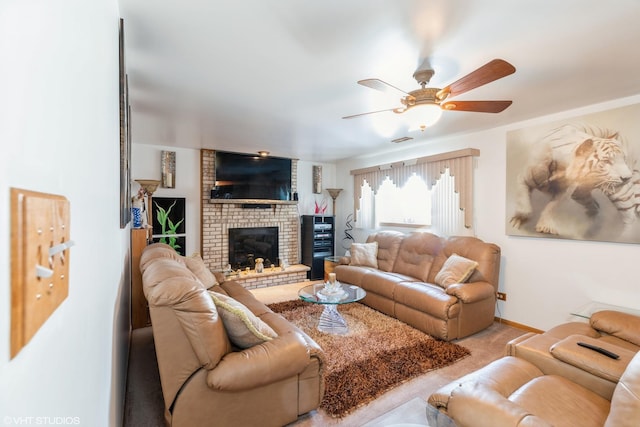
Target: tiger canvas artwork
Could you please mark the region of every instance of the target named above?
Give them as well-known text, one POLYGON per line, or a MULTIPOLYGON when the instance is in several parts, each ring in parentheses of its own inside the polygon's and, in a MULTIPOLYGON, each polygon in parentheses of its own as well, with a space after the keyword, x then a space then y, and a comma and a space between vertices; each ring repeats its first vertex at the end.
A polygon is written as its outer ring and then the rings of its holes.
POLYGON ((633 105, 560 122, 507 132, 507 177, 506 228, 507 234, 529 236, 636 243, 640 243, 640 149, 640 105, 633 105))

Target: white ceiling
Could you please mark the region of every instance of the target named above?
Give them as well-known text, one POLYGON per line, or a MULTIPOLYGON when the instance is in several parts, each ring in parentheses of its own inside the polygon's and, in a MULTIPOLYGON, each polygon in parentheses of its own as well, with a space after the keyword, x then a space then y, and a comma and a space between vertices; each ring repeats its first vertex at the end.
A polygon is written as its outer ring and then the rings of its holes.
POLYGON ((416 138, 406 145, 455 133, 471 132, 609 100, 640 94, 640 0, 554 0, 325 0, 321 1, 289 0, 119 0, 125 26, 126 66, 128 74, 134 143, 248 152, 267 149, 273 155, 325 162, 395 147, 391 140, 406 135, 416 138), (428 86, 443 87, 495 58, 505 59, 518 69, 514 74, 463 94, 456 99, 481 100, 513 100, 513 105, 500 114, 445 111, 439 123, 423 132, 398 127, 395 132, 379 130, 386 123, 398 126, 400 117, 390 112, 343 121, 342 116, 398 106, 396 100, 376 105, 383 93, 355 84, 358 80, 376 77, 408 92, 419 87, 411 75, 426 58, 437 72, 428 86))

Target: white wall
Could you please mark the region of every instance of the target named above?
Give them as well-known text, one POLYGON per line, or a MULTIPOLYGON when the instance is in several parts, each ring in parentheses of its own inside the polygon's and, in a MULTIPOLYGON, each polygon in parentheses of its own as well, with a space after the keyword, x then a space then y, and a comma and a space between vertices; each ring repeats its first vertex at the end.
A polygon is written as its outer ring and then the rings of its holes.
POLYGON ((4 230, 0 253, 0 412, 3 425, 24 424, 54 424, 57 417, 69 417, 57 421, 86 426, 120 425, 121 421, 128 339, 128 292, 123 285, 128 263, 129 229, 120 230, 119 222, 118 16, 116 0, 39 0, 3 0, 0 6, 0 54, 3 64, 0 69, 0 131, 3 151, 0 162, 0 219, 4 230), (14 187, 67 196, 71 207, 71 238, 76 244, 70 251, 69 296, 14 359, 9 358, 10 328, 10 286, 9 187, 14 187))
POLYGON ((325 188, 341 188, 336 182, 335 164, 304 161, 300 160, 298 163, 298 174, 297 179, 299 199, 299 204, 298 206, 300 215, 311 215, 315 214, 316 203, 319 206, 327 205, 326 215, 332 215, 332 209, 333 201, 325 188), (322 192, 317 194, 313 192, 313 166, 322 166, 322 192))
MULTIPOLYGON (((426 143, 410 142, 394 151, 341 161, 336 166, 337 180, 346 189, 338 199, 337 242, 343 238, 345 217, 353 211, 353 180, 349 170, 469 147, 480 149, 475 176, 474 214, 477 237, 498 244, 502 250, 500 291, 507 293, 507 302, 500 302, 496 314, 508 320, 544 330, 566 320, 576 320, 568 314, 573 310, 593 300, 640 309, 640 298, 634 265, 640 257, 640 245, 507 236, 505 232, 506 168, 506 131, 640 102, 640 96, 636 96, 511 125, 506 127, 465 135, 457 135, 426 143)), ((353 230, 357 241, 363 241, 369 231, 353 230)))
MULTIPOLYGON (((187 236, 185 254, 189 255, 195 252, 200 252, 200 218, 201 210, 200 201, 201 197, 200 188, 200 152, 199 150, 133 143, 132 148, 132 179, 161 179, 161 151, 176 151, 176 165, 175 188, 164 188, 160 185, 152 197, 185 197, 186 224, 185 231, 187 236)), ((132 182, 132 194, 136 194, 139 188, 139 184, 132 182)))
MULTIPOLYGON (((200 231, 200 150, 134 143, 132 147, 132 179, 160 179, 160 154, 162 150, 176 151, 176 188, 170 189, 159 187, 153 197, 185 197, 187 214, 187 255, 201 250, 200 231)), ((315 203, 322 204, 323 200, 328 205, 326 215, 332 215, 332 200, 325 188, 336 188, 335 173, 335 165, 330 163, 298 161, 298 191, 299 199, 298 210, 300 215, 307 215, 314 214, 315 203), (322 193, 316 195, 312 191, 312 168, 316 165, 322 166, 322 193)), ((132 193, 137 192, 138 184, 134 182, 132 186, 132 193)))

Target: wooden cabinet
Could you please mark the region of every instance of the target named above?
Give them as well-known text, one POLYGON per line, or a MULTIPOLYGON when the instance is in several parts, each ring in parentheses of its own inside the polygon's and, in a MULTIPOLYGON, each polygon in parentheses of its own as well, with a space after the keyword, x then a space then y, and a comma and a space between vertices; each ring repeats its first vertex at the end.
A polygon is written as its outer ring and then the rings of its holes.
POLYGON ((150 326, 151 323, 147 301, 144 295, 142 284, 142 275, 140 269, 140 260, 142 252, 147 245, 148 230, 144 229, 131 229, 131 315, 132 329, 135 329, 150 326))

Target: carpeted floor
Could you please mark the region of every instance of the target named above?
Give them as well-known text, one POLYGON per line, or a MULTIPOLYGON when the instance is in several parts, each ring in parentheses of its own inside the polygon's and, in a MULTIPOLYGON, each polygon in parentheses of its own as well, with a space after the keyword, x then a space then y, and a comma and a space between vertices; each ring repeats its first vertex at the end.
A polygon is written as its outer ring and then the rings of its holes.
POLYGON ((324 412, 334 417, 341 417, 408 379, 448 365, 471 354, 466 348, 456 344, 437 340, 424 333, 401 322, 359 303, 350 304, 341 306, 339 310, 349 326, 349 333, 342 335, 329 334, 318 331, 317 322, 325 306, 305 302, 299 299, 268 305, 272 310, 283 315, 286 319, 302 329, 318 343, 325 353, 324 369, 325 393, 320 406, 324 412))
MULTIPOLYGON (((426 400, 428 396, 440 387, 459 377, 503 356, 505 345, 508 341, 525 333, 525 331, 495 322, 491 327, 474 335, 454 342, 468 348, 473 354, 449 366, 420 375, 403 383, 380 396, 368 404, 358 408, 343 418, 334 418, 321 410, 313 411, 303 416, 289 426, 302 427, 330 426, 359 427, 388 413, 393 415, 393 410, 416 398, 426 400)), ((159 378, 151 328, 142 328, 133 331, 132 337, 127 388, 125 399, 124 427, 164 427, 164 406, 159 378)), ((297 289, 309 283, 284 285, 258 289, 252 291, 257 298, 266 303, 290 300, 297 297, 297 289)), ((392 422, 401 423, 403 419, 401 413, 392 422)))

